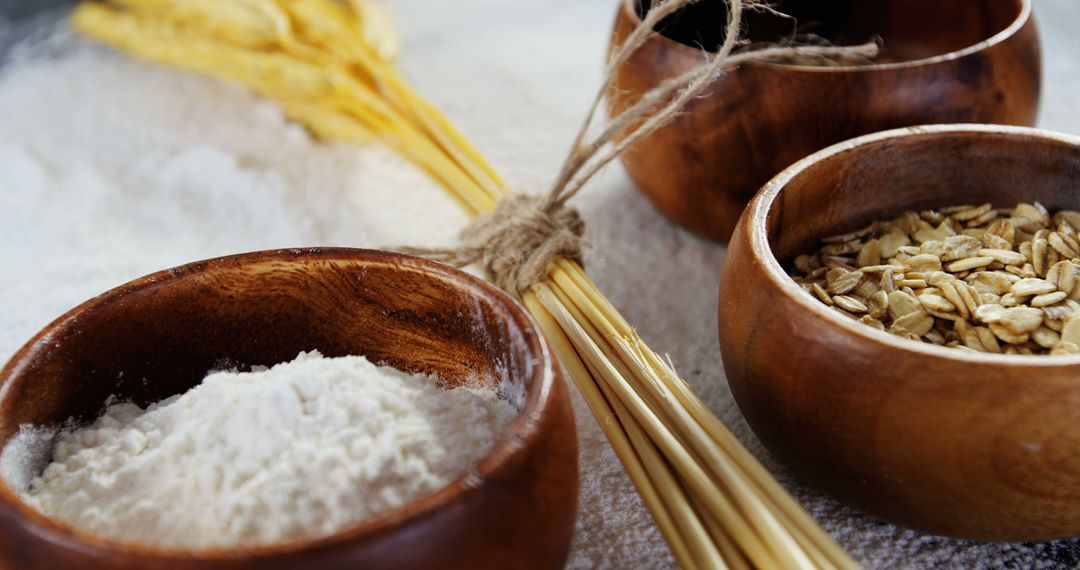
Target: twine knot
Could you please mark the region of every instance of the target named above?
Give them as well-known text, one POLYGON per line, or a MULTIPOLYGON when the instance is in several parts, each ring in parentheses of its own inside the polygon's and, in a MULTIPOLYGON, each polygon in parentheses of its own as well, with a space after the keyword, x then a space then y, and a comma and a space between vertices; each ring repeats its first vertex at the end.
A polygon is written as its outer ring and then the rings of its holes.
POLYGON ((490 281, 502 289, 519 297, 531 286, 545 277, 548 265, 558 257, 565 257, 580 262, 582 255, 582 240, 585 224, 577 210, 545 197, 522 195, 510 195, 498 201, 494 210, 471 223, 461 234, 462 246, 450 249, 409 249, 407 253, 414 253, 458 267, 479 263, 490 281))

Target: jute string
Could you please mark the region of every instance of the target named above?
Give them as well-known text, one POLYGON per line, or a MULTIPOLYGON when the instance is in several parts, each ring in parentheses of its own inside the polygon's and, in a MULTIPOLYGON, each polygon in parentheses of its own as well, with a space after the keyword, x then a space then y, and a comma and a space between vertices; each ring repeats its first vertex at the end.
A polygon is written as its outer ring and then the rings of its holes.
POLYGON ((826 46, 779 46, 733 53, 735 48, 743 44, 740 28, 743 12, 747 10, 774 10, 760 0, 729 0, 724 40, 715 53, 703 52, 703 64, 663 83, 647 92, 625 110, 611 119, 590 138, 604 94, 613 87, 619 69, 645 41, 662 19, 699 0, 658 0, 646 13, 642 20, 611 55, 601 84, 556 179, 546 193, 538 196, 515 194, 500 200, 493 211, 477 219, 461 233, 461 247, 444 249, 426 248, 401 248, 405 251, 459 267, 478 263, 490 280, 505 291, 519 296, 545 277, 548 265, 560 256, 582 262, 582 238, 586 226, 578 212, 566 204, 601 169, 639 141, 676 118, 688 101, 700 95, 726 68, 748 63, 779 60, 792 61, 865 61, 877 55, 877 43, 846 47, 826 46))

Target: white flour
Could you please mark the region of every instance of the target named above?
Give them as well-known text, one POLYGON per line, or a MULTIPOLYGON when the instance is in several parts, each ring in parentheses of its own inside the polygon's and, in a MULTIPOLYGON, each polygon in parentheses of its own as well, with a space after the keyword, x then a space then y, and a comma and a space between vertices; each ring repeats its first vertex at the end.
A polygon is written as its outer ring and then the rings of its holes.
MULTIPOLYGON (((161 269, 210 257, 268 248, 327 245, 377 248, 389 244, 448 245, 467 221, 462 211, 434 182, 382 145, 350 145, 319 142, 286 120, 278 108, 234 86, 200 76, 145 64, 74 38, 62 30, 47 42, 0 68, 0 263, 4 296, 0 296, 0 361, 4 361, 45 324, 80 302, 131 279, 161 269)), ((6 448, 0 470, 9 483, 25 486, 34 467, 40 468, 48 433, 6 448)), ((286 527, 265 532, 289 532, 286 527)))
MULTIPOLYGON (((184 548, 263 544, 328 534, 440 489, 484 456, 515 415, 513 407, 490 390, 469 388, 439 389, 430 378, 376 366, 361 356, 326 358, 314 352, 300 354, 295 361, 248 373, 216 372, 186 393, 142 409, 129 403, 111 405, 94 425, 62 434, 54 449, 53 461, 25 492, 24 499, 47 514, 106 537, 184 548)), ((21 438, 40 439, 40 433, 24 432, 21 438)))
POLYGON ((382 145, 350 145, 319 142, 285 119, 278 108, 234 86, 203 77, 145 64, 78 40, 63 38, 45 51, 53 57, 13 62, 0 71, 0 264, 4 295, 0 296, 0 360, 4 360, 46 323, 79 303, 110 288, 147 273, 201 259, 259 249, 324 245, 378 247, 392 244, 451 245, 467 217, 433 181, 382 145))

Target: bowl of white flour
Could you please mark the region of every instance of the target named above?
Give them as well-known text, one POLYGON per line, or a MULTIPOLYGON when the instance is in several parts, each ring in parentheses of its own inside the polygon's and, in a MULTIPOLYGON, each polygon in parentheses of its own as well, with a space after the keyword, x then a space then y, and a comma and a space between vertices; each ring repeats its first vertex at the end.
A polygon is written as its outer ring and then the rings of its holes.
POLYGON ((12 358, 0 375, 0 566, 146 568, 554 567, 565 561, 574 525, 578 481, 576 439, 569 399, 553 357, 522 306, 495 288, 460 271, 405 255, 356 249, 322 248, 266 251, 208 260, 149 275, 89 300, 47 326, 12 358))

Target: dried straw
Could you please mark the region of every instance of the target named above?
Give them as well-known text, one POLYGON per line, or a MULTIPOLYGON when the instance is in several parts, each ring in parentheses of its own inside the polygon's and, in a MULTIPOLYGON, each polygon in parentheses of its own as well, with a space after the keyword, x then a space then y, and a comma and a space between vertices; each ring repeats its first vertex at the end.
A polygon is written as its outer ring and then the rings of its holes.
POLYGON ((648 347, 590 279, 579 264, 582 222, 566 204, 593 175, 630 146, 670 121, 691 98, 699 96, 726 67, 781 57, 873 57, 877 47, 777 47, 737 53, 743 9, 769 9, 756 1, 730 0, 725 40, 716 53, 704 55, 704 64, 651 90, 590 137, 604 91, 610 87, 617 70, 653 31, 659 21, 695 0, 660 0, 611 56, 602 85, 549 192, 540 197, 512 197, 491 165, 430 105, 414 93, 363 35, 362 1, 345 5, 329 0, 229 0, 222 2, 171 0, 115 0, 110 3, 83 3, 73 19, 80 31, 140 57, 238 81, 281 103, 291 116, 322 137, 356 141, 381 140, 397 149, 440 182, 474 218, 497 211, 470 229, 463 248, 433 252, 458 263, 480 261, 504 287, 517 294, 535 318, 596 418, 682 568, 858 568, 855 564, 770 475, 677 375, 673 367, 648 347))

